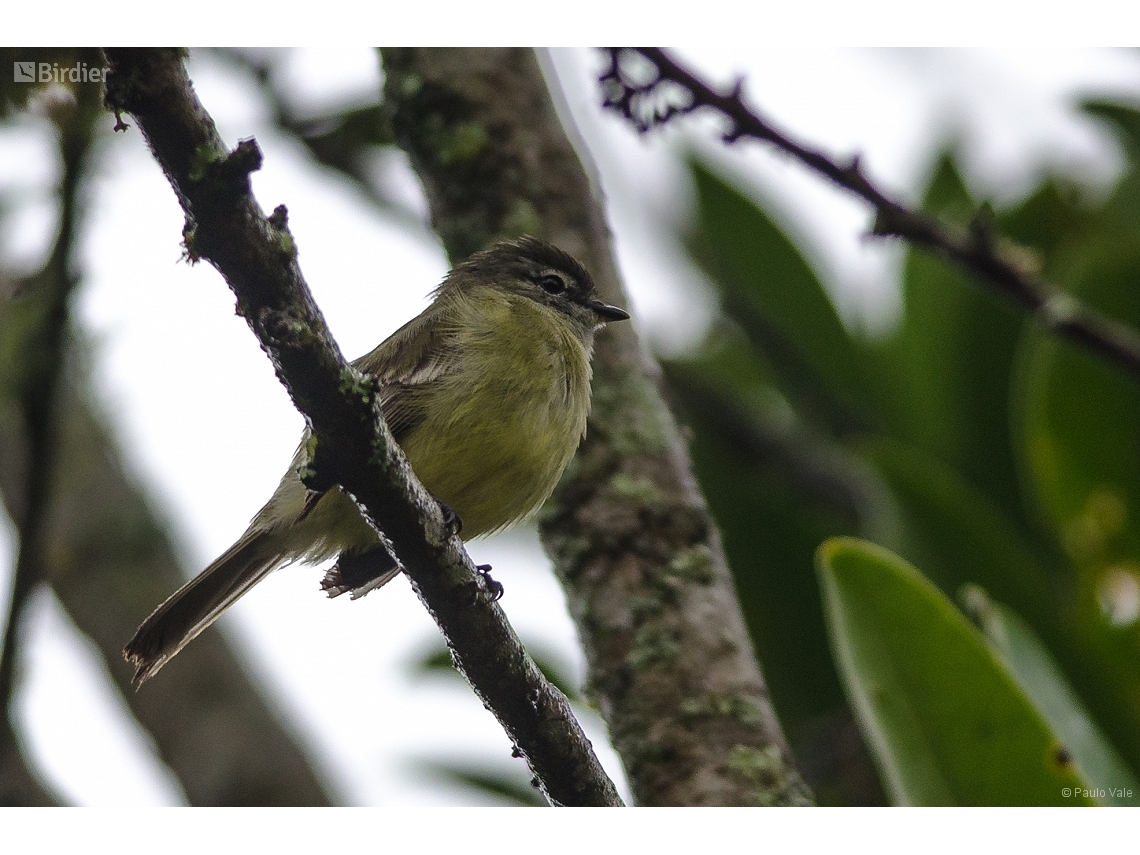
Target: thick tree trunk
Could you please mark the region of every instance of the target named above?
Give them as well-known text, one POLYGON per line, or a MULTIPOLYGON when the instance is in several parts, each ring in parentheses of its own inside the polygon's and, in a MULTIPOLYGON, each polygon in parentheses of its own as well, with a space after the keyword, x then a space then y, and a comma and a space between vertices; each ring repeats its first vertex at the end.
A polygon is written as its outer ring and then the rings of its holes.
MULTIPOLYGON (((542 517, 541 534, 565 588, 589 664, 588 689, 606 719, 639 803, 649 805, 806 804, 810 797, 789 755, 748 637, 715 526, 692 475, 685 446, 659 392, 659 371, 628 324, 599 334, 595 359, 594 404, 586 441, 542 517)), ((497 239, 529 232, 558 244, 581 259, 593 273, 604 300, 626 305, 599 199, 592 192, 586 172, 559 121, 534 53, 520 49, 384 49, 385 97, 399 144, 407 150, 427 191, 435 227, 455 261, 497 239)))

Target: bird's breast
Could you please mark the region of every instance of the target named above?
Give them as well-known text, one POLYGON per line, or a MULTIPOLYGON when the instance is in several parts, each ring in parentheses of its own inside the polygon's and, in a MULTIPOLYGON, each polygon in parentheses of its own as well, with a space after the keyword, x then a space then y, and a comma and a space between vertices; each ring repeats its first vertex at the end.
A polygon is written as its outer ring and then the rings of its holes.
POLYGON ((480 318, 460 324, 455 342, 457 370, 438 381, 444 386, 426 400, 423 421, 402 442, 414 470, 426 488, 462 517, 464 538, 493 531, 529 513, 547 499, 582 438, 589 409, 590 383, 589 351, 569 323, 527 300, 480 307, 480 318))

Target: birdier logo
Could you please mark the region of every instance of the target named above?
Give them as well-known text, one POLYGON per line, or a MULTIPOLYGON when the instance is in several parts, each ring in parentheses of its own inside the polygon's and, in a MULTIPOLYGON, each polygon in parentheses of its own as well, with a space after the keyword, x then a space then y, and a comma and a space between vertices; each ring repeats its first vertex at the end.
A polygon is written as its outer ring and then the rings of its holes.
POLYGON ((57 63, 26 61, 14 61, 14 83, 53 83, 58 84, 99 83, 106 82, 109 67, 90 67, 86 62, 77 62, 70 66, 61 66, 57 63))

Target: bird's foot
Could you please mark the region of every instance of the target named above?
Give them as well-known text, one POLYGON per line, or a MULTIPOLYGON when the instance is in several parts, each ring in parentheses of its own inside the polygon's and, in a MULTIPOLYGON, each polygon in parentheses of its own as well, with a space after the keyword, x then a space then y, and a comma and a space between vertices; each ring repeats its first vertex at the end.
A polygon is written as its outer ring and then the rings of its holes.
POLYGON ((434 497, 441 511, 445 528, 449 531, 449 536, 453 536, 461 534, 463 526, 462 518, 446 503, 437 497, 434 497))
POLYGON ((475 566, 479 574, 479 579, 477 583, 476 600, 485 603, 493 603, 501 599, 504 593, 504 586, 489 575, 492 567, 489 563, 475 566))

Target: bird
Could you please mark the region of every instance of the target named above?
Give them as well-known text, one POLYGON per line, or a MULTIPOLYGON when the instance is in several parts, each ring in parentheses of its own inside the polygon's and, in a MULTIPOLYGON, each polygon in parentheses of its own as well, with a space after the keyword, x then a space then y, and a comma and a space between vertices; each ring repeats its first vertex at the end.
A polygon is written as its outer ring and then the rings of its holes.
MULTIPOLYGON (((433 291, 429 307, 351 365, 378 380, 381 413, 416 474, 466 540, 502 529, 536 511, 549 497, 584 436, 590 407, 594 334, 607 323, 630 319, 628 312, 600 301, 588 269, 569 253, 541 239, 527 236, 496 242, 456 265, 433 291)), ((353 600, 388 583, 401 570, 350 496, 337 486, 315 494, 300 479, 308 463, 307 430, 290 466, 273 494, 234 545, 152 611, 122 651, 135 670, 132 682, 139 688, 228 608, 277 567, 298 561, 317 563, 337 558, 320 584, 330 598, 348 592, 353 600)))

